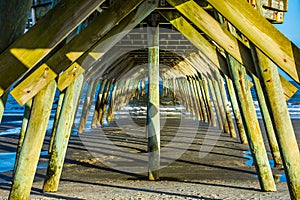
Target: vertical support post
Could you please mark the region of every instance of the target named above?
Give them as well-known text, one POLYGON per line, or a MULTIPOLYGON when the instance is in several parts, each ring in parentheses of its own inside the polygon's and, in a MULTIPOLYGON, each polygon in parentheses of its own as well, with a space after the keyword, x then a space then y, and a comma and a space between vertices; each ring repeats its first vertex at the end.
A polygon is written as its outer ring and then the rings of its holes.
POLYGON ((105 91, 102 97, 101 102, 99 109, 99 113, 98 120, 99 125, 103 125, 104 123, 104 117, 106 113, 107 103, 108 105, 108 100, 113 82, 111 79, 107 84, 106 87, 105 91))
MULTIPOLYGON (((114 120, 114 112, 116 107, 115 102, 117 90, 120 85, 120 83, 116 81, 113 89, 112 92, 111 96, 109 100, 109 106, 107 116, 107 121, 110 122, 113 120, 114 120)), ((138 95, 140 96, 140 92, 138 95)))
POLYGON ((106 83, 107 83, 107 80, 105 79, 106 80, 102 80, 100 84, 100 87, 98 91, 97 99, 95 105, 95 109, 93 115, 92 122, 91 124, 92 128, 96 128, 97 126, 97 122, 99 115, 99 106, 100 108, 102 98, 106 83))
POLYGON ((244 127, 240 111, 237 100, 236 95, 232 81, 228 76, 225 76, 226 83, 228 88, 228 90, 232 105, 232 107, 234 114, 237 126, 239 133, 240 139, 242 144, 248 144, 247 138, 244 127))
POLYGON ((14 167, 14 171, 16 169, 21 150, 25 136, 25 135, 27 128, 30 117, 31 110, 32 106, 32 99, 25 104, 23 119, 22 124, 22 125, 19 136, 18 147, 17 147, 15 163, 14 167))
POLYGON ((201 90, 201 86, 198 84, 197 85, 198 80, 197 82, 196 78, 192 77, 191 80, 192 83, 194 88, 195 93, 199 108, 200 111, 202 116, 203 122, 208 122, 208 119, 205 106, 205 102, 203 98, 203 95, 201 90))
POLYGON ((255 109, 249 86, 245 68, 240 65, 237 61, 228 55, 227 56, 229 66, 229 70, 233 79, 233 82, 238 96, 238 100, 243 118, 244 127, 245 127, 250 149, 254 158, 254 161, 260 184, 262 191, 276 191, 276 188, 266 151, 261 133, 260 128, 255 109))
POLYGON ((198 120, 203 120, 203 118, 200 108, 200 100, 197 95, 196 92, 196 91, 193 85, 193 81, 188 75, 187 78, 187 85, 189 90, 188 90, 189 92, 189 96, 191 100, 191 102, 193 105, 193 109, 198 120))
POLYGON ((160 113, 159 108, 160 104, 159 99, 159 26, 157 23, 156 26, 148 27, 148 56, 149 74, 148 76, 149 86, 148 90, 149 94, 148 99, 147 114, 148 136, 148 176, 149 180, 159 180, 160 158, 160 113))
POLYGON ((0 98, 0 123, 1 123, 3 116, 6 102, 8 97, 8 93, 10 92, 6 91, 0 98))
POLYGON ((85 99, 84 103, 80 120, 78 131, 79 134, 83 132, 89 115, 90 110, 94 97, 98 85, 98 81, 96 80, 92 80, 92 78, 89 82, 89 84, 85 99))
POLYGON ((70 84, 68 88, 64 91, 65 95, 63 102, 55 135, 52 152, 51 153, 47 173, 47 177, 44 184, 43 191, 46 192, 53 192, 57 191, 58 186, 60 177, 62 170, 68 143, 69 139, 71 135, 71 130, 73 123, 78 102, 80 95, 80 90, 77 89, 82 87, 83 81, 83 75, 80 75, 77 79, 70 84))
POLYGON ((220 129, 221 129, 226 133, 230 133, 229 128, 229 127, 226 117, 225 113, 225 109, 222 102, 222 98, 220 93, 220 89, 216 77, 212 76, 212 82, 215 94, 216 95, 217 105, 219 108, 220 113, 221 115, 221 119, 220 119, 222 122, 223 127, 220 127, 220 129))
POLYGON ((269 108, 270 115, 272 119, 275 132, 279 146, 284 167, 288 183, 289 190, 291 199, 300 199, 300 162, 299 149, 290 117, 283 92, 279 75, 276 65, 268 58, 257 48, 256 48, 251 43, 251 49, 257 73, 261 81, 263 90, 266 97, 266 101, 269 108))
POLYGON ((210 97, 208 88, 207 81, 206 77, 205 77, 201 75, 201 77, 197 77, 198 81, 200 85, 203 89, 203 93, 205 97, 207 103, 208 111, 207 110, 210 121, 210 124, 215 127, 216 125, 216 121, 212 107, 212 103, 210 97))
POLYGON ((225 111, 229 128, 229 132, 230 132, 232 138, 236 138, 237 137, 233 121, 231 113, 229 107, 228 99, 227 96, 226 91, 223 80, 219 72, 217 72, 215 73, 217 81, 219 85, 221 95, 223 104, 225 111))
POLYGON ((282 167, 282 163, 280 155, 280 153, 278 145, 273 126, 270 114, 269 113, 268 109, 262 89, 259 79, 256 76, 252 75, 252 78, 255 88, 259 103, 260 108, 262 115, 266 131, 267 136, 269 143, 272 155, 274 160, 275 166, 280 167, 282 167))
POLYGON ((222 129, 223 127, 223 123, 221 117, 220 111, 217 103, 216 94, 215 94, 211 78, 209 77, 207 77, 207 80, 210 92, 211 92, 212 99, 213 101, 214 107, 216 114, 219 127, 219 129, 222 129))
POLYGON ((40 154, 45 135, 46 130, 51 111, 56 88, 56 82, 52 81, 49 85, 42 90, 34 97, 31 114, 27 129, 23 143, 15 172, 11 189, 9 197, 10 200, 17 199, 29 199, 29 197, 40 154))
POLYGON ((48 149, 48 153, 50 154, 52 150, 54 139, 57 127, 58 120, 60 115, 62 105, 65 93, 61 93, 60 92, 58 101, 55 115, 53 124, 52 131, 51 135, 48 149))

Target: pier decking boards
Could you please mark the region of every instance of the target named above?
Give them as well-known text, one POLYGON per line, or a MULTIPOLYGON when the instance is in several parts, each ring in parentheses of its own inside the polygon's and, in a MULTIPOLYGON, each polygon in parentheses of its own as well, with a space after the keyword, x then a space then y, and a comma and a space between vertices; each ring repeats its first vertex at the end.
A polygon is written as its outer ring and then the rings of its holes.
MULTIPOLYGON (((57 192, 70 134, 77 128, 76 113, 81 114, 77 134, 86 134, 86 128, 98 129, 115 120, 114 114, 133 102, 145 103, 147 110, 147 129, 142 131, 147 138, 148 168, 148 180, 159 180, 161 167, 161 122, 160 104, 175 105, 183 105, 194 121, 197 132, 199 121, 231 136, 233 140, 249 145, 262 191, 277 191, 267 154, 261 128, 256 113, 251 88, 255 88, 264 122, 272 155, 276 165, 284 167, 291 199, 300 199, 300 162, 299 149, 286 103, 297 91, 297 87, 278 72, 278 67, 296 82, 300 84, 300 50, 270 23, 283 23, 288 6, 286 0, 252 1, 228 0, 132 0, 128 1, 122 0, 109 1, 99 0, 90 1, 84 0, 34 1, 30 11, 28 0, 25 5, 18 0, 1 1, 2 8, 12 8, 11 12, 19 15, 0 12, 0 22, 4 28, 0 29, 0 117, 2 118, 8 93, 12 95, 20 105, 26 105, 18 149, 13 181, 9 199, 29 199, 34 176, 53 102, 55 90, 60 90, 49 148, 50 158, 43 192, 57 192), (37 23, 22 35, 29 12, 31 13, 30 23, 37 23)), ((121 127, 127 124, 122 122, 121 127)), ((182 131, 179 125, 178 132, 182 131)))

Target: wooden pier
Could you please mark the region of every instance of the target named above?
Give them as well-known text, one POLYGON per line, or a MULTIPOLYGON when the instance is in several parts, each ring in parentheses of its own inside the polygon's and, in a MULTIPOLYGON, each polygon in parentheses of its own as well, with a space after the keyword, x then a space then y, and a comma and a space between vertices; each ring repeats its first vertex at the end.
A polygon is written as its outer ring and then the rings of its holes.
MULTIPOLYGON (((23 1, 15 0, 1 1, 0 24, 0 119, 3 115, 8 94, 12 96, 21 106, 25 105, 23 121, 18 145, 13 179, 8 199, 29 199, 36 170, 52 109, 55 104, 55 116, 48 147, 49 154, 47 174, 43 186, 43 193, 54 192, 58 190, 70 136, 75 133, 90 136, 87 129, 94 133, 106 128, 108 123, 126 127, 136 122, 127 116, 128 122, 117 118, 118 111, 124 110, 124 106, 137 102, 146 107, 145 123, 146 129, 141 128, 130 133, 147 139, 144 150, 147 155, 146 170, 149 180, 161 180, 160 171, 167 169, 163 165, 164 140, 162 139, 168 128, 183 137, 198 133, 199 123, 206 127, 210 127, 221 135, 248 147, 252 154, 261 192, 276 192, 276 185, 265 146, 269 147, 276 167, 284 167, 290 199, 300 199, 300 161, 299 150, 293 126, 286 103, 297 91, 297 87, 287 80, 287 76, 299 84, 300 80, 300 49, 274 27, 271 23, 284 23, 284 13, 288 11, 288 0, 250 0, 246 1, 232 0, 132 0, 128 1, 82 0, 29 0, 23 1), (171 117, 162 117, 161 105, 171 106, 180 105, 189 113, 189 119, 175 117, 174 121, 181 119, 176 130, 172 129, 175 124, 161 123, 171 117), (256 113, 251 88, 256 92, 266 131, 262 130, 256 113), (279 68, 288 75, 279 74, 279 68), (268 144, 266 142, 262 133, 266 133, 268 144), (57 91, 59 98, 53 99, 57 91), (76 122, 78 115, 80 120, 76 122)), ((176 135, 169 142, 172 148, 180 147, 180 141, 173 147, 176 135)), ((145 161, 137 155, 136 160, 145 161)))

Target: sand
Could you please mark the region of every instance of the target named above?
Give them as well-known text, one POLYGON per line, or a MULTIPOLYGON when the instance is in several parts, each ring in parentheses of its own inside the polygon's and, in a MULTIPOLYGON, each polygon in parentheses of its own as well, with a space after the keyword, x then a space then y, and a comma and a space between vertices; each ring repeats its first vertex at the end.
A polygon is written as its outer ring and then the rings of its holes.
MULTIPOLYGON (((147 141, 144 134, 144 119, 136 119, 128 123, 128 119, 118 119, 111 126, 87 131, 83 135, 73 136, 70 140, 59 189, 57 193, 42 193, 41 189, 45 177, 46 169, 38 169, 36 175, 31 194, 31 199, 290 199, 286 183, 282 183, 276 178, 277 192, 261 192, 258 180, 253 166, 247 166, 244 155, 249 147, 240 143, 239 139, 235 139, 213 127, 209 127, 205 124, 197 123, 190 119, 184 120, 174 117, 162 120, 162 158, 161 162, 164 167, 160 171, 161 181, 147 181, 147 158, 146 147, 147 141), (123 122, 127 122, 128 126, 122 125, 122 129, 118 128, 123 122), (103 142, 108 138, 111 144, 103 142), (121 150, 122 154, 115 150, 121 150)), ((18 137, 17 135, 0 136, 0 152, 10 152, 15 150, 18 137)), ((0 199, 7 199, 11 184, 12 171, 0 173, 1 182, 0 187, 0 199)), ((273 169, 274 175, 279 176, 283 173, 283 169, 273 169)), ((299 133, 299 120, 293 120, 296 132, 299 133)), ((49 138, 48 132, 43 150, 47 150, 49 138)), ((48 156, 42 156, 39 163, 46 163, 48 156)))

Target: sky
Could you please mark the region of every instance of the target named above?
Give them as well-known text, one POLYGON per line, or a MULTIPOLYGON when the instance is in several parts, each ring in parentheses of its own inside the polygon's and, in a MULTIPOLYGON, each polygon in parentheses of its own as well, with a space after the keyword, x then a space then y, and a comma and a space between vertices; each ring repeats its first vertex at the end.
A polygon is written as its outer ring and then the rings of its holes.
POLYGON ((274 26, 277 28, 288 38, 295 44, 300 48, 300 1, 298 0, 289 0, 288 3, 288 12, 285 13, 285 17, 284 22, 285 23, 276 25, 274 26))

